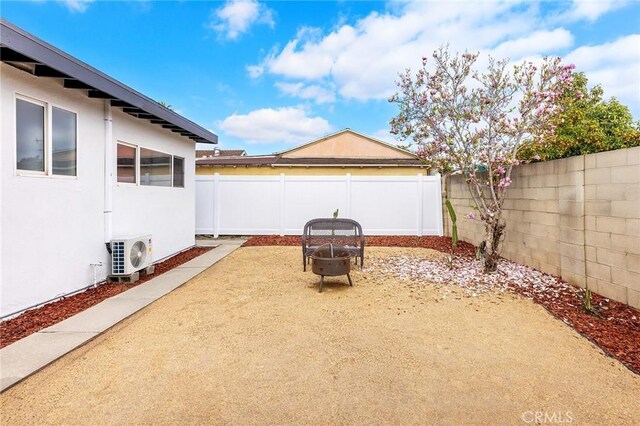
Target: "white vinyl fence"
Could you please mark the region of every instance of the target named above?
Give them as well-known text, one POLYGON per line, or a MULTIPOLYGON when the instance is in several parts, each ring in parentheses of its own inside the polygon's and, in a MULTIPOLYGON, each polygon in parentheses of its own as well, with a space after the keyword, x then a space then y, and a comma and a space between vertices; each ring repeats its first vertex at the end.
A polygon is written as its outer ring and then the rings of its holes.
POLYGON ((443 235, 441 188, 440 176, 350 176, 285 176, 223 176, 216 174, 205 176, 196 176, 196 234, 223 235, 300 235, 306 222, 311 219, 321 217, 332 217, 334 210, 339 209, 339 217, 353 219, 362 224, 364 235, 443 235))

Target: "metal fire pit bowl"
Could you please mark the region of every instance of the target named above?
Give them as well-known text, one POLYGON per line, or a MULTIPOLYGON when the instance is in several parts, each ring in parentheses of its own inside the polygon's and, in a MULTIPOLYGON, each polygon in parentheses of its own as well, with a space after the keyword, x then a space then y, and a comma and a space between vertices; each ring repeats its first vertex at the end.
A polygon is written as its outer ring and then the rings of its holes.
POLYGON ((319 292, 323 292, 324 276, 334 276, 347 275, 350 286, 353 286, 351 278, 349 274, 351 265, 349 251, 340 245, 329 243, 321 246, 316 249, 311 256, 312 260, 312 272, 321 276, 320 287, 319 292))

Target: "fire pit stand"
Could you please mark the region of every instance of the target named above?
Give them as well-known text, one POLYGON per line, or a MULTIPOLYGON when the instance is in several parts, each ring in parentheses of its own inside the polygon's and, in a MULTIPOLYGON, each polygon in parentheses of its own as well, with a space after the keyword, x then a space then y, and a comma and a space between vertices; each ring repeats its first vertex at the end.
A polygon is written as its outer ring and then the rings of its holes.
POLYGON ((350 287, 354 285, 349 274, 351 265, 350 258, 350 254, 348 250, 342 246, 331 243, 320 246, 316 249, 311 256, 312 260, 312 272, 321 276, 319 293, 323 291, 324 276, 334 276, 347 275, 350 287))

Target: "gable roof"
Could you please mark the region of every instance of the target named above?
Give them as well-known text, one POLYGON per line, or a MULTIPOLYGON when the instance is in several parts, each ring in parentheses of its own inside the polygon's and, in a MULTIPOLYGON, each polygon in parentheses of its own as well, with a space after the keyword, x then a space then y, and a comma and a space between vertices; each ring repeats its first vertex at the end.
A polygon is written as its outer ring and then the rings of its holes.
POLYGON ((69 89, 86 90, 88 97, 93 98, 110 100, 111 106, 122 108, 124 112, 140 119, 148 120, 152 123, 200 143, 217 143, 218 136, 142 94, 112 78, 83 62, 69 55, 5 20, 0 18, 0 60, 39 77, 63 79, 63 86, 69 89))
POLYGON ((196 164, 200 166, 268 166, 277 167, 284 166, 293 167, 297 166, 312 167, 319 167, 323 166, 338 167, 356 166, 363 167, 396 167, 400 166, 417 167, 425 167, 424 163, 414 154, 408 151, 395 147, 348 129, 342 131, 292 149, 271 155, 249 156, 219 156, 196 158, 196 164), (346 147, 339 144, 347 145, 346 147))
POLYGON ((417 158, 415 154, 366 135, 359 133, 347 128, 340 131, 286 151, 275 154, 285 158, 360 158, 364 159, 368 158, 385 159, 410 159, 417 158))

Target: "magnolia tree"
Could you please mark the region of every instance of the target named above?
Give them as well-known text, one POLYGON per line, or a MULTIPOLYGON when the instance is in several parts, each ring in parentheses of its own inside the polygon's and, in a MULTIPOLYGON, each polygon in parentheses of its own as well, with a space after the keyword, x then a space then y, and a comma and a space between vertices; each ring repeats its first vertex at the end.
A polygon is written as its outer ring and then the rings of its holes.
MULTIPOLYGON (((495 271, 497 267, 498 251, 505 227, 502 208, 513 167, 519 164, 517 153, 526 143, 535 143, 554 133, 554 117, 560 112, 557 103, 559 97, 571 82, 573 65, 562 65, 559 58, 545 58, 538 67, 529 61, 509 69, 508 61, 489 58, 487 69, 481 73, 474 69, 478 54, 467 53, 451 55, 445 46, 432 53, 434 62, 431 72, 427 70, 427 58, 423 57, 421 67, 413 77, 410 69, 400 75, 399 90, 389 101, 398 104, 399 113, 391 122, 392 132, 404 140, 410 136, 417 145, 417 154, 442 173, 463 173, 480 220, 484 222, 486 235, 480 246, 485 273, 495 271)), ((477 213, 471 212, 466 217, 474 219, 477 213)))

